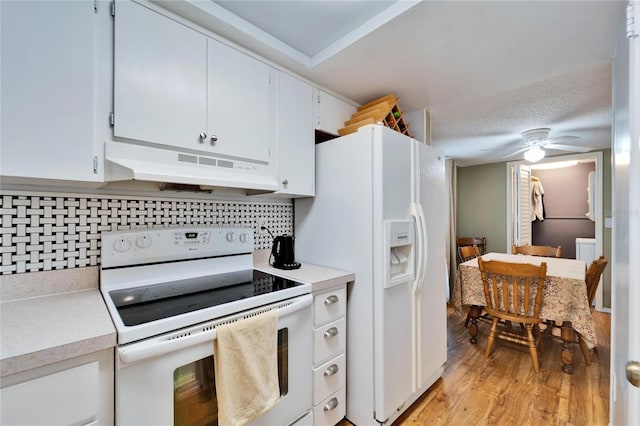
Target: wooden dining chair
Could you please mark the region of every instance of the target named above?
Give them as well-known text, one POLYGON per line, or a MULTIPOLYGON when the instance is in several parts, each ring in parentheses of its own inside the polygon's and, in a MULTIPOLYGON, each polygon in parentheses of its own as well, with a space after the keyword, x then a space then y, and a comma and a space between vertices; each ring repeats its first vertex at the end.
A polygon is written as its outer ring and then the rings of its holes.
MULTIPOLYGON (((565 321, 561 326, 553 321, 547 321, 545 333, 550 336, 571 343, 578 343, 584 358, 586 365, 591 365, 591 351, 587 344, 582 337, 573 327, 570 321, 565 321), (554 329, 560 329, 554 333, 554 329)), ((591 308, 598 287, 601 276, 609 261, 603 255, 591 262, 586 272, 585 281, 588 303, 591 308)))
POLYGON ((524 245, 520 246, 512 245, 512 254, 520 254, 537 256, 550 257, 562 257, 562 247, 560 246, 555 247, 549 246, 528 245, 524 245))
POLYGON ((476 257, 480 256, 480 251, 478 247, 470 245, 471 246, 466 246, 458 247, 458 254, 459 260, 461 263, 472 259, 476 257))
POLYGON ((480 252, 480 256, 486 254, 486 250, 487 242, 486 237, 461 237, 456 239, 457 248, 468 246, 477 246, 480 252))
MULTIPOLYGON (((462 263, 477 257, 480 256, 480 251, 478 247, 479 246, 471 245, 464 246, 458 247, 458 253, 459 263, 462 263)), ((466 319, 464 324, 466 328, 471 319, 471 310, 467 314, 466 319)), ((481 312, 481 317, 486 317, 487 316, 485 312, 481 312)))
POLYGON ((529 264, 495 261, 483 261, 482 257, 478 257, 478 264, 481 274, 486 302, 485 309, 493 318, 489 333, 485 355, 489 357, 496 338, 523 345, 528 347, 535 371, 539 372, 538 346, 542 344, 541 335, 539 325, 542 321, 540 314, 547 270, 546 262, 542 262, 540 266, 529 264), (509 327, 505 329, 497 327, 500 320, 509 323, 521 323, 523 334, 516 332, 514 328, 509 327))
POLYGON ((608 261, 604 256, 600 256, 599 258, 593 261, 587 270, 585 279, 587 291, 589 306, 593 304, 601 276, 608 263, 608 261))

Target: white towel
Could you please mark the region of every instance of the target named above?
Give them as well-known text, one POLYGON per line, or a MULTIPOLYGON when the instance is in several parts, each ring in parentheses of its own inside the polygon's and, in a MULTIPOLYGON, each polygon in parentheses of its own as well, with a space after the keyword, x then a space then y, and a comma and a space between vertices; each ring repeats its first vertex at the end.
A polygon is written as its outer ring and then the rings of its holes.
POLYGON ((541 181, 531 181, 531 221, 535 221, 537 217, 540 221, 544 221, 544 215, 543 200, 544 190, 541 181))
POLYGON ((273 408, 279 401, 279 390, 277 364, 277 314, 275 310, 272 310, 241 321, 216 327, 217 337, 214 341, 214 356, 216 389, 218 409, 218 426, 230 426, 243 425, 273 408))

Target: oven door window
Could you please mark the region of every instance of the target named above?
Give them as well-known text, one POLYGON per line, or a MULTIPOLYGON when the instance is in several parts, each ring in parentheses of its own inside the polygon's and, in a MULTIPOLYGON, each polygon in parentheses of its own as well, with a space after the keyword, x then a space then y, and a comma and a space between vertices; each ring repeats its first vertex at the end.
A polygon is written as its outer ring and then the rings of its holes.
MULTIPOLYGON (((215 386, 214 359, 212 355, 207 357, 177 368, 174 372, 174 426, 213 426, 218 424, 217 413, 217 402, 215 386)), ((288 393, 288 328, 283 328, 278 331, 278 347, 277 354, 279 387, 281 398, 288 393)))

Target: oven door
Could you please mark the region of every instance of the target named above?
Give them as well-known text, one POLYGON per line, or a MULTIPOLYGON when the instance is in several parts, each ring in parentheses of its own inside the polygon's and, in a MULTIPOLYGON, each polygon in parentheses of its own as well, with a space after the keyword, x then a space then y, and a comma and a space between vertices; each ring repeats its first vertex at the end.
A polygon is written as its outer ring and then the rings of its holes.
POLYGON ((312 347, 311 294, 299 297, 195 326, 118 347, 116 359, 116 421, 118 425, 218 425, 213 352, 213 341, 216 335, 215 325, 271 309, 276 309, 278 313, 278 372, 280 388, 280 401, 273 409, 248 423, 258 425, 287 425, 293 423, 311 409, 312 403, 311 383, 312 347))

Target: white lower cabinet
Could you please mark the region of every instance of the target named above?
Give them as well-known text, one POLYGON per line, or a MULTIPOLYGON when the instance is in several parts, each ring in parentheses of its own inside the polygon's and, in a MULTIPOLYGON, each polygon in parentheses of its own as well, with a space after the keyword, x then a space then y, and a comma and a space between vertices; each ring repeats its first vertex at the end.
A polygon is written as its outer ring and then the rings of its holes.
POLYGON ((334 393, 345 386, 345 375, 341 373, 345 372, 346 360, 344 353, 339 356, 321 365, 320 367, 314 368, 313 377, 313 389, 314 401, 316 404, 322 401, 326 396, 334 393))
POLYGON ((314 425, 317 426, 334 425, 344 418, 346 411, 346 389, 343 387, 337 392, 333 394, 314 407, 314 425))
POLYGON ((99 352, 3 377, 0 392, 0 404, 2 408, 0 416, 0 425, 106 425, 113 424, 113 392, 114 386, 113 349, 99 352))
POLYGON ((334 425, 342 419, 346 412, 346 395, 345 391, 346 371, 346 283, 327 290, 320 291, 314 295, 314 331, 313 400, 313 409, 314 425, 334 425))

